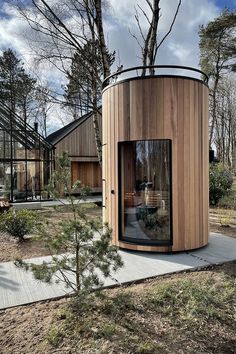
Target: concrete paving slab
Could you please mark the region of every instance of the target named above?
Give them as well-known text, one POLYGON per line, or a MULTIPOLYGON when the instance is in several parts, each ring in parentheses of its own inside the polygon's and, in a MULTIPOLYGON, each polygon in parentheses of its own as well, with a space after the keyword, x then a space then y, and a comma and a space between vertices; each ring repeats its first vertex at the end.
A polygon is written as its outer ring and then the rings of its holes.
POLYGON ((189 253, 206 261, 211 264, 221 263, 234 260, 236 259, 236 238, 234 238, 226 236, 222 236, 221 234, 217 233, 212 233, 209 239, 209 242, 207 246, 203 248, 193 251, 189 253))
MULTIPOLYGON (((125 283, 144 279, 157 276, 206 266, 212 264, 216 264, 228 261, 236 260, 236 239, 218 234, 211 234, 209 245, 201 249, 195 251, 172 254, 149 253, 120 250, 120 253, 124 262, 124 267, 115 274, 113 279, 106 279, 103 285, 108 286, 116 284, 115 278, 120 283, 125 283)), ((13 262, 0 263, 0 309, 21 305, 43 300, 64 296, 68 291, 62 283, 58 284, 45 284, 34 279, 31 273, 16 267, 13 262)), ((52 258, 49 256, 45 257, 34 258, 28 261, 35 263, 40 263, 44 261, 49 262, 52 258)))
POLYGON ((65 287, 61 284, 48 284, 35 280, 31 272, 26 272, 23 270, 16 267, 13 262, 0 263, 0 308, 5 308, 33 302, 45 299, 53 298, 65 295, 65 287))
POLYGON ((150 277, 186 270, 192 268, 200 267, 206 265, 205 261, 194 258, 189 255, 185 253, 171 254, 172 255, 154 253, 156 254, 126 251, 120 251, 122 258, 124 262, 124 267, 117 273, 116 278, 120 283, 135 281, 150 277))

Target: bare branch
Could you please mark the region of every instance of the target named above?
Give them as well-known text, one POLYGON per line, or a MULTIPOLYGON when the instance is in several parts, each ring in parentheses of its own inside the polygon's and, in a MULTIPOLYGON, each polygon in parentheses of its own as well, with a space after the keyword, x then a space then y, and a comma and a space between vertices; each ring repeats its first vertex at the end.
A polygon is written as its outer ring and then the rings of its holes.
POLYGON ((153 12, 153 7, 150 1, 151 0, 146 0, 146 2, 149 6, 152 12, 153 12))
MULTIPOLYGON (((138 3, 137 5, 138 7, 143 14, 147 20, 147 21, 151 27, 151 22, 148 17, 146 13, 138 3)), ((137 15, 137 11, 135 7, 136 13, 137 15)))
POLYGON ((129 32, 132 37, 136 40, 142 51, 143 51, 143 48, 139 40, 138 41, 138 37, 130 31, 130 30, 129 28, 129 32))
POLYGON ((168 31, 157 46, 155 50, 154 57, 154 63, 156 58, 156 57, 158 49, 159 49, 162 44, 171 32, 177 17, 179 10, 179 9, 181 5, 181 0, 179 0, 179 1, 174 17, 170 27, 168 31))
MULTIPOLYGON (((76 46, 77 48, 81 48, 81 46, 79 42, 77 41, 75 37, 70 30, 69 30, 52 9, 44 0, 40 0, 48 10, 54 18, 58 23, 59 26, 63 28, 68 35, 69 37, 76 46)), ((44 17, 48 19, 48 18, 45 13, 40 8, 36 3, 35 0, 32 0, 32 1, 34 5, 40 12, 44 17)), ((52 25, 58 30, 58 26, 57 28, 53 21, 51 21, 52 25)), ((65 34, 59 30, 64 36, 65 34)))

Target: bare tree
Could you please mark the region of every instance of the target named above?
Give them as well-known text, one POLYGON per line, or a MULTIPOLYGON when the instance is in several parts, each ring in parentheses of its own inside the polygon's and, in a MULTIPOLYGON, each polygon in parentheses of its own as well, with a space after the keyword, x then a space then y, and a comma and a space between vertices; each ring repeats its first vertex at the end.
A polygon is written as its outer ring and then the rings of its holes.
POLYGON ((235 43, 236 37, 235 33, 236 25, 236 13, 224 10, 220 16, 207 24, 206 27, 202 26, 199 31, 200 39, 200 51, 201 55, 200 60, 201 69, 210 77, 210 85, 212 100, 212 106, 209 137, 209 147, 211 148, 212 143, 217 120, 217 93, 220 82, 227 72, 234 69, 236 56, 236 47, 235 43))
POLYGON ((35 104, 34 119, 39 125, 39 130, 41 134, 45 137, 47 137, 47 133, 48 121, 49 113, 53 105, 53 104, 50 99, 50 92, 47 86, 45 85, 38 85, 35 90, 34 99, 35 97, 35 104))
MULTIPOLYGON (((135 17, 141 37, 141 42, 136 35, 133 34, 131 35, 135 38, 141 49, 143 66, 154 66, 156 59, 158 50, 169 35, 172 30, 178 14, 181 3, 181 0, 179 0, 176 10, 169 29, 163 37, 158 43, 157 38, 158 28, 160 17, 160 0, 145 0, 151 12, 150 18, 140 5, 138 5, 139 13, 136 9, 136 13, 135 17), (141 12, 144 17, 148 23, 148 31, 144 34, 140 21, 140 16, 139 12, 141 12)), ((150 68, 149 71, 150 74, 154 74, 154 68, 150 68)), ((142 76, 146 74, 146 69, 144 68, 142 72, 142 76)))
POLYGON ((22 1, 19 2, 18 7, 21 14, 35 32, 39 34, 39 40, 44 41, 44 45, 41 49, 40 57, 44 60, 48 60, 58 67, 62 71, 68 74, 68 67, 64 64, 69 58, 70 63, 76 51, 82 56, 83 62, 91 81, 92 94, 90 99, 93 115, 94 130, 98 156, 100 164, 102 159, 102 149, 101 136, 98 123, 98 116, 100 112, 98 108, 99 104, 99 89, 101 91, 101 83, 104 78, 110 75, 110 68, 114 59, 114 53, 109 53, 105 40, 102 17, 102 5, 101 0, 78 0, 56 1, 52 4, 44 0, 31 0, 32 8, 26 8, 22 1), (94 55, 97 55, 98 49, 102 64, 102 70, 98 72, 96 67, 94 58, 92 54, 84 49, 85 45, 90 42, 94 43, 94 55))
MULTIPOLYGON (((217 151, 217 155, 221 162, 225 165, 235 170, 236 166, 236 153, 235 149, 236 145, 236 83, 234 79, 226 77, 218 84, 218 89, 216 93, 216 122, 213 137, 213 142, 216 147, 217 151)), ((213 102, 213 98, 211 95, 210 105, 212 108, 213 102)))

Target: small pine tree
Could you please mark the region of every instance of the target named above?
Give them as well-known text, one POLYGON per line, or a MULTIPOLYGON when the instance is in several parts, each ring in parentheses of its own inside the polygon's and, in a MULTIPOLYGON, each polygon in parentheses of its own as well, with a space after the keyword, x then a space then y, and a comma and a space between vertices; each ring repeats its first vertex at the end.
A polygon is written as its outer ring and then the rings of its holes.
POLYGON ((64 153, 58 160, 57 165, 57 170, 53 176, 49 187, 51 195, 58 198, 58 193, 53 186, 58 185, 63 186, 64 192, 69 202, 68 208, 71 212, 72 217, 64 221, 60 221, 58 230, 52 236, 48 231, 47 225, 41 227, 40 234, 41 238, 49 249, 52 256, 50 263, 43 262, 42 264, 27 263, 20 260, 16 260, 15 264, 33 272, 35 278, 47 282, 51 282, 54 276, 58 277, 65 282, 66 286, 82 301, 94 288, 101 287, 103 283, 101 276, 106 277, 111 277, 111 273, 117 271, 123 264, 121 257, 117 251, 117 247, 111 244, 111 229, 106 225, 102 225, 101 221, 95 218, 90 219, 86 217, 84 209, 79 203, 75 203, 73 193, 80 190, 81 199, 87 194, 87 188, 83 187, 78 180, 72 187, 71 184, 70 163, 67 154, 64 153))

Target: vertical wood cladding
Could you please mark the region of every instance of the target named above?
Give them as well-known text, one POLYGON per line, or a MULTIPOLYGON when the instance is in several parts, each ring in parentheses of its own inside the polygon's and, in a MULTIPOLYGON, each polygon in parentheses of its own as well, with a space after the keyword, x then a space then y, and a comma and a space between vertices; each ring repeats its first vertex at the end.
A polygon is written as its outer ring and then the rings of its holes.
POLYGON ((72 161, 71 164, 71 174, 72 184, 79 180, 86 186, 92 187, 94 189, 98 188, 97 189, 101 190, 101 178, 102 180, 101 172, 101 168, 98 162, 82 162, 72 161))
MULTIPOLYGON (((55 144, 56 150, 55 149, 56 156, 60 156, 64 151, 68 153, 71 161, 71 175, 72 183, 79 179, 84 185, 91 187, 91 192, 97 192, 101 193, 102 189, 102 176, 101 169, 100 165, 98 161, 93 122, 93 117, 91 116, 85 121, 71 132, 55 144)), ((101 132, 101 116, 99 116, 99 126, 101 132)))
MULTIPOLYGON (((67 151, 70 156, 84 156, 89 157, 89 156, 93 157, 97 156, 97 154, 94 131, 93 122, 92 116, 88 118, 88 119, 75 129, 56 144, 56 153, 59 157, 63 151, 67 151)), ((99 125, 101 129, 101 117, 99 117, 99 125)))
POLYGON ((113 230, 113 242, 121 247, 137 250, 158 251, 178 251, 192 249, 206 245, 208 241, 208 155, 208 89, 202 82, 189 78, 165 77, 134 79, 108 87, 103 94, 103 202, 105 206, 103 212, 104 221, 108 221, 113 230), (118 142, 140 140, 147 139, 172 139, 172 201, 173 245, 169 247, 138 245, 120 242, 118 236, 118 142), (112 195, 111 190, 116 192, 112 195))

